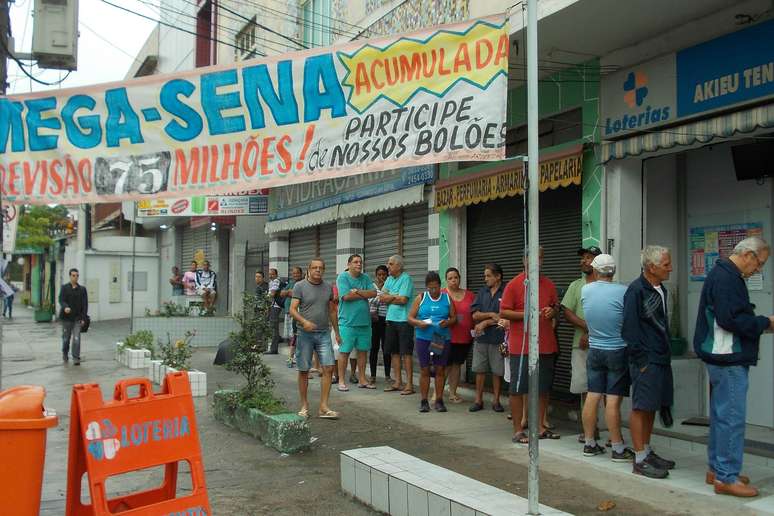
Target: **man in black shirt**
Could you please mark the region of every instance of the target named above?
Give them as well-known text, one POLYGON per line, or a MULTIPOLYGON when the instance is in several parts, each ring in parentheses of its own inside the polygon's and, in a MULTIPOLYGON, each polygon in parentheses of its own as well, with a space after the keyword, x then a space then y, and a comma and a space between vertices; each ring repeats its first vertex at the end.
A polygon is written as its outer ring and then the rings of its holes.
POLYGON ((74 268, 69 270, 70 282, 63 285, 60 290, 59 301, 61 308, 59 316, 63 326, 62 341, 63 362, 67 363, 70 350, 70 343, 72 337, 72 357, 76 366, 80 365, 80 339, 81 327, 88 313, 88 298, 86 288, 78 284, 79 272, 74 268))

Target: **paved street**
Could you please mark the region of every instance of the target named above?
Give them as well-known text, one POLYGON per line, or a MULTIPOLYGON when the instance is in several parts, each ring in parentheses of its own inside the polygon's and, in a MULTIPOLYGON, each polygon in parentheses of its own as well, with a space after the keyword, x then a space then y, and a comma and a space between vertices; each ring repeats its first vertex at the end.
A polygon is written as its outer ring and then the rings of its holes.
MULTIPOLYGON (((215 514, 373 514, 368 509, 344 496, 339 489, 338 452, 343 449, 387 445, 526 498, 527 448, 510 444, 510 428, 504 416, 488 410, 469 415, 466 405, 449 405, 449 413, 420 415, 417 411, 418 396, 407 397, 375 391, 356 390, 332 394, 332 406, 344 416, 337 422, 311 420, 312 433, 317 439, 311 451, 286 458, 248 437, 214 422, 211 411, 211 394, 216 388, 234 385, 232 374, 210 364, 215 350, 197 349, 193 365, 208 372, 209 398, 195 401, 205 463, 209 492, 215 514)), ((766 507, 773 508, 770 497, 774 492, 774 467, 761 460, 744 468, 762 489, 762 496, 745 505, 742 501, 716 496, 703 484, 704 456, 681 441, 654 442, 660 453, 678 459, 678 467, 667 481, 653 481, 633 476, 628 465, 614 465, 604 458, 584 459, 569 427, 561 440, 541 443, 541 502, 574 514, 592 514, 599 503, 610 499, 617 504, 612 514, 729 514, 762 514, 766 507)), ((112 359, 112 342, 128 333, 128 320, 95 323, 84 339, 84 361, 80 368, 60 364, 58 325, 32 323, 31 312, 18 306, 17 319, 4 323, 3 388, 21 384, 42 384, 48 389, 47 405, 57 410, 61 425, 49 433, 41 515, 63 514, 64 505, 70 390, 75 383, 98 382, 105 396, 109 394, 116 380, 134 375, 112 359)), ((277 391, 295 408, 295 370, 286 369, 283 355, 268 358, 277 382, 277 391)), ((107 485, 114 494, 152 486, 158 479, 156 470, 132 474, 107 485)), ((313 380, 311 398, 315 409, 319 380, 313 380)))

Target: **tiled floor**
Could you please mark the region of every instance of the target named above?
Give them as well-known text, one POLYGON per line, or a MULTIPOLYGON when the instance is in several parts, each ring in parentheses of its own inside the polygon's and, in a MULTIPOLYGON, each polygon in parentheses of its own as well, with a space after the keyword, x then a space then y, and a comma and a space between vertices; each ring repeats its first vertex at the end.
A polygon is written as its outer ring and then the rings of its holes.
MULTIPOLYGON (((474 516, 527 514, 527 500, 449 470, 421 460, 389 447, 382 446, 341 451, 341 477, 342 489, 365 503, 394 516, 438 516, 442 515, 457 516, 467 515, 474 516)), ((544 515, 561 515, 565 513, 540 504, 540 513, 544 515)))

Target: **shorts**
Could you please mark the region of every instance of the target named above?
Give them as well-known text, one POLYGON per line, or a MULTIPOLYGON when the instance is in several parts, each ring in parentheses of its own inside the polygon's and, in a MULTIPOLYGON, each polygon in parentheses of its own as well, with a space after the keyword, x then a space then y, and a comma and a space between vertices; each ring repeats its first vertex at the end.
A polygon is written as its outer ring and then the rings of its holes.
POLYGON ((472 371, 478 374, 485 373, 490 373, 496 376, 504 377, 504 360, 499 350, 499 345, 476 341, 473 345, 472 371))
POLYGON ((340 326, 339 330, 343 342, 339 346, 339 353, 347 354, 355 349, 360 352, 365 352, 370 350, 372 343, 372 334, 370 326, 350 327, 344 326, 340 326))
POLYGON ((460 365, 464 363, 467 359, 467 357, 472 346, 472 343, 459 344, 455 343, 451 343, 448 364, 453 365, 460 365))
MULTIPOLYGON (((523 360, 521 360, 521 378, 519 378, 519 365, 522 355, 510 355, 510 359, 511 381, 509 385, 509 394, 514 395, 519 395, 528 394, 529 378, 529 359, 528 355, 523 355, 523 360)), ((539 394, 543 395, 549 393, 552 387, 554 370, 555 354, 541 354, 538 361, 539 379, 539 394)))
POLYGON ((588 349, 573 348, 571 356, 571 375, 570 392, 574 394, 582 394, 588 392, 588 384, 587 365, 588 349))
POLYGON ((591 348, 588 352, 587 370, 588 374, 588 392, 620 396, 629 396, 629 389, 630 385, 628 357, 626 348, 610 350, 591 348))
POLYGON ((321 366, 332 366, 336 363, 333 350, 330 334, 328 330, 309 332, 299 329, 296 342, 296 353, 295 353, 298 371, 305 372, 311 368, 313 352, 317 353, 321 366))
MULTIPOLYGON (((421 368, 430 367, 431 363, 430 348, 431 341, 417 338, 416 341, 416 354, 421 368)), ((432 364, 438 366, 446 366, 449 358, 451 345, 447 340, 444 344, 444 350, 442 354, 438 355, 433 355, 432 360, 432 364)))
POLYGON ((634 363, 630 363, 629 368, 631 380, 632 409, 650 412, 655 412, 666 406, 671 406, 673 402, 673 379, 671 365, 664 364, 648 363, 642 367, 634 363))
POLYGON ((394 355, 398 354, 402 356, 412 355, 414 347, 414 329, 406 322, 387 321, 385 331, 385 347, 388 354, 394 355))
POLYGON ((205 296, 205 291, 208 290, 210 291, 209 294, 214 296, 217 292, 213 289, 205 288, 206 287, 201 287, 196 290, 197 295, 201 296, 205 296))

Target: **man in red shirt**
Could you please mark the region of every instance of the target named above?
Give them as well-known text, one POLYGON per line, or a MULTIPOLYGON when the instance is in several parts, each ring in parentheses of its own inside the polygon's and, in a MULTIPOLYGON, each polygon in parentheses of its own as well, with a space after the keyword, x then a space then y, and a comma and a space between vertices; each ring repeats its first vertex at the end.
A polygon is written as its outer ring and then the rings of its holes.
MULTIPOLYGON (((528 257, 524 257, 524 271, 509 282, 504 291, 500 305, 500 317, 510 322, 509 341, 510 369, 511 373, 510 386, 510 402, 514 431, 513 442, 525 444, 529 441, 523 427, 521 415, 526 401, 529 380, 528 375, 529 327, 525 330, 525 308, 528 295, 525 288, 528 266, 528 257)), ((553 379, 554 355, 559 351, 554 329, 554 320, 559 302, 555 286, 551 280, 541 275, 538 282, 539 294, 539 375, 540 413, 538 417, 540 424, 540 438, 559 439, 558 435, 545 428, 543 424, 547 407, 549 394, 553 379)), ((542 267, 543 251, 542 246, 539 251, 539 266, 542 267)))

